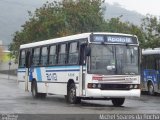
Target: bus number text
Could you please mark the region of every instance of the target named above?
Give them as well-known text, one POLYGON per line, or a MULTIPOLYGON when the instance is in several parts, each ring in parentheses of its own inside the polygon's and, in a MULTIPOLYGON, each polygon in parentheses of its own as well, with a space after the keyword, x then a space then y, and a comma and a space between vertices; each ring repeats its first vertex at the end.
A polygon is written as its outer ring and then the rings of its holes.
POLYGON ((56 73, 46 73, 47 80, 52 80, 57 81, 57 77, 56 73))

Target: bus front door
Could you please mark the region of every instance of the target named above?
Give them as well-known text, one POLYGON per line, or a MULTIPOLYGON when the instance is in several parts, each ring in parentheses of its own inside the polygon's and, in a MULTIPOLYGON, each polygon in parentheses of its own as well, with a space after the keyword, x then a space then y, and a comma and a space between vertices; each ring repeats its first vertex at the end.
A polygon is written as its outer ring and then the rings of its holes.
POLYGON ((80 83, 81 89, 80 94, 83 96, 85 96, 85 85, 86 79, 85 81, 86 72, 86 68, 87 70, 86 65, 86 44, 82 44, 80 47, 80 83))
POLYGON ((27 53, 25 59, 25 68, 26 66, 25 75, 25 91, 29 91, 28 87, 29 79, 29 75, 30 61, 30 51, 27 51, 27 53))

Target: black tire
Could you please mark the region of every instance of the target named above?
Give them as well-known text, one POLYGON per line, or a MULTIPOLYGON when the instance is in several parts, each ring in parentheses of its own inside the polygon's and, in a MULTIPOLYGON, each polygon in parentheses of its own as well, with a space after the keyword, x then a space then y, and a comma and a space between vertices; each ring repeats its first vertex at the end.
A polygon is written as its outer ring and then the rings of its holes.
POLYGON ((148 85, 148 94, 151 95, 155 95, 154 88, 154 87, 153 85, 151 81, 148 85))
POLYGON ((112 98, 112 104, 116 107, 122 106, 124 104, 125 98, 112 98))
POLYGON ((33 98, 46 98, 46 93, 38 93, 37 89, 37 85, 36 81, 33 81, 32 84, 32 88, 31 89, 33 98))
POLYGON ((68 89, 66 99, 68 103, 73 104, 77 104, 81 102, 81 98, 77 97, 76 94, 76 88, 74 83, 71 83, 68 89))
POLYGON ((39 98, 44 99, 46 98, 47 94, 45 93, 38 93, 39 95, 38 94, 39 98))
POLYGON ((32 93, 32 97, 34 98, 38 98, 39 94, 38 96, 37 88, 37 85, 35 81, 33 81, 32 84, 31 88, 32 87, 31 89, 32 93))

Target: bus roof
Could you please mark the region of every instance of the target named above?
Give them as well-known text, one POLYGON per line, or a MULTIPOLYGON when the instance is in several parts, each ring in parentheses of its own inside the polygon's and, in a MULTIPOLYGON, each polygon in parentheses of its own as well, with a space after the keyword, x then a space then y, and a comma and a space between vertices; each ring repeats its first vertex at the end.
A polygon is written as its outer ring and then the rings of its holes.
POLYGON ((157 48, 153 49, 146 49, 142 50, 142 55, 149 55, 156 54, 160 54, 160 48, 157 48))
POLYGON ((70 40, 74 40, 78 39, 89 38, 91 34, 100 34, 113 35, 117 35, 130 36, 137 37, 135 35, 127 34, 120 33, 116 33, 102 32, 95 32, 91 33, 92 32, 88 33, 84 33, 78 34, 67 36, 62 37, 58 38, 57 38, 46 40, 41 41, 37 42, 31 43, 20 45, 20 49, 28 48, 33 47, 39 46, 52 44, 56 43, 63 42, 70 40))

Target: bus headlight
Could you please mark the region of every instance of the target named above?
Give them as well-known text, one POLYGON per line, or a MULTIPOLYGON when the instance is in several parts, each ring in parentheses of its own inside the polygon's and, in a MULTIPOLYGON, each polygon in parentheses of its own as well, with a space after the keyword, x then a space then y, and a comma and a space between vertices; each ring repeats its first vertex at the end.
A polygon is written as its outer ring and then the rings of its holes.
POLYGON ((137 84, 136 84, 129 85, 129 88, 132 89, 139 89, 140 87, 141 86, 137 84))
POLYGON ((137 87, 138 89, 138 85, 134 85, 135 90, 137 87))
POLYGON ((98 88, 101 88, 101 84, 98 84, 98 88))
POLYGON ((132 85, 130 85, 129 88, 131 89, 135 86, 132 85))
POLYGON ((96 88, 96 84, 94 84, 93 83, 92 88, 96 88))
POLYGON ((96 89, 101 88, 101 84, 93 83, 88 83, 88 87, 87 85, 88 88, 96 89))

